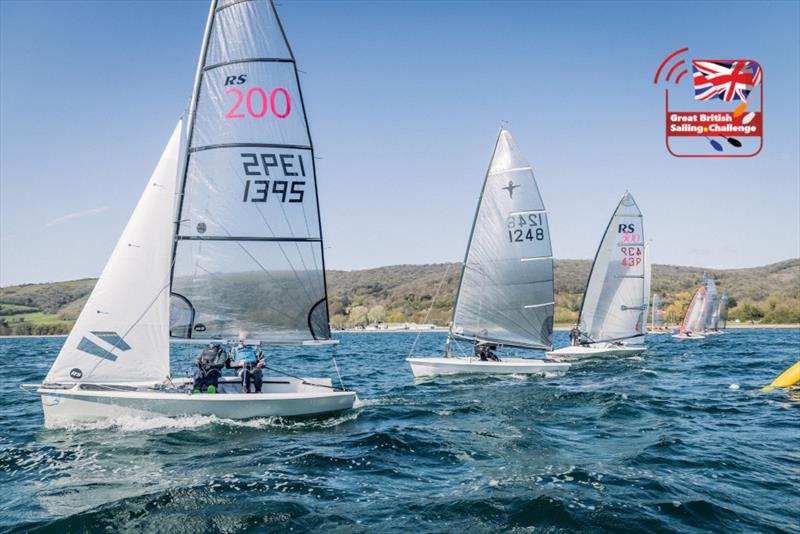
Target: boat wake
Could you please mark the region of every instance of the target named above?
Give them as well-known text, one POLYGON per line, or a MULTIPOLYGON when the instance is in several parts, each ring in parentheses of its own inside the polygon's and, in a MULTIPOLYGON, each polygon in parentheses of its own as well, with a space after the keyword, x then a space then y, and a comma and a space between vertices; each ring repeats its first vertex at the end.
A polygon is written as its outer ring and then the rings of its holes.
POLYGON ((357 418, 359 413, 353 410, 336 416, 291 419, 279 417, 267 417, 239 420, 200 415, 173 417, 160 416, 152 417, 146 417, 126 415, 93 421, 72 423, 57 429, 69 432, 81 432, 103 430, 113 430, 121 432, 137 433, 158 430, 192 430, 212 426, 257 429, 300 429, 329 428, 357 418))

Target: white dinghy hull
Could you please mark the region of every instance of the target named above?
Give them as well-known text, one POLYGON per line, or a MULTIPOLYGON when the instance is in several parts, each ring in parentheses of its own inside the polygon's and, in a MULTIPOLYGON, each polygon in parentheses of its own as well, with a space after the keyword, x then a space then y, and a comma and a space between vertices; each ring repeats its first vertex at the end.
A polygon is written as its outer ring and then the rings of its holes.
POLYGON ((355 392, 333 390, 329 379, 311 378, 300 380, 292 378, 272 377, 265 379, 262 393, 223 392, 227 389, 233 391, 240 391, 241 386, 237 380, 222 384, 218 394, 190 394, 186 391, 169 391, 132 387, 125 391, 109 388, 91 388, 76 386, 69 389, 40 388, 35 391, 41 395, 46 428, 56 428, 124 416, 148 418, 153 417, 213 416, 221 419, 238 420, 268 417, 289 417, 323 415, 352 409, 356 398, 355 392))
POLYGON ((646 348, 642 346, 619 346, 609 345, 604 347, 582 346, 570 346, 547 352, 547 356, 557 360, 582 359, 586 358, 619 356, 633 356, 638 355, 644 352, 646 348))
POLYGON ((542 360, 519 358, 505 358, 501 361, 482 361, 476 358, 456 357, 433 357, 429 358, 407 358, 415 378, 442 375, 465 374, 534 374, 538 375, 561 374, 567 371, 571 365, 565 363, 549 362, 542 360))
POLYGON ((705 338, 705 335, 699 334, 694 334, 690 336, 688 336, 684 334, 675 334, 677 335, 672 335, 673 338, 685 340, 700 340, 705 338))

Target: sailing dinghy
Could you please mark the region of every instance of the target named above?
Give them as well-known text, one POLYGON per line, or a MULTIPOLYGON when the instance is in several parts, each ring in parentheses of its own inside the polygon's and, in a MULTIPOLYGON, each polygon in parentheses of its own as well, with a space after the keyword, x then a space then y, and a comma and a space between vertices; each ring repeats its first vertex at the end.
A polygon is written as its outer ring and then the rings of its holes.
POLYGON ((262 393, 244 394, 239 378, 221 380, 218 394, 192 394, 191 379, 170 377, 170 341, 200 343, 235 339, 247 331, 250 341, 265 346, 331 344, 323 252, 313 152, 294 59, 272 2, 264 1, 212 0, 188 115, 176 127, 147 186, 86 305, 43 383, 25 386, 41 395, 46 427, 121 415, 154 416, 206 415, 232 419, 323 414, 352 408, 356 393, 333 387, 330 378, 265 377, 262 393))
POLYGON ((544 350, 551 348, 554 305, 553 263, 547 215, 531 167, 522 155, 509 132, 501 128, 484 183, 474 221, 463 267, 444 357, 411 357, 407 360, 415 377, 449 374, 477 373, 488 374, 553 374, 565 372, 570 364, 523 358, 504 358, 500 361, 485 361, 473 356, 473 345, 488 344, 499 347, 544 350), (460 341, 470 343, 470 353, 461 357, 451 352, 452 344, 460 341))
POLYGON ((705 284, 699 286, 692 298, 685 314, 678 334, 673 335, 672 338, 683 339, 692 339, 696 340, 705 338, 705 317, 707 306, 707 290, 705 284))
POLYGON ((558 359, 572 359, 608 356, 629 356, 643 353, 649 298, 650 276, 643 230, 643 217, 632 195, 626 191, 610 220, 593 262, 578 319, 579 336, 573 345, 549 352, 548 356, 558 359))

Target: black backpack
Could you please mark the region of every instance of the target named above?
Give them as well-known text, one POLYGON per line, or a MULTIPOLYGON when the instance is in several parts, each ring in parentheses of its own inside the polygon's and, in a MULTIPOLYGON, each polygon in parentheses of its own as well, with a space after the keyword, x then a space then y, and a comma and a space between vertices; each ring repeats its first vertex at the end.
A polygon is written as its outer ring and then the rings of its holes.
POLYGON ((220 345, 205 348, 197 358, 197 363, 199 367, 205 371, 212 369, 221 369, 224 365, 225 360, 224 356, 225 352, 220 345))

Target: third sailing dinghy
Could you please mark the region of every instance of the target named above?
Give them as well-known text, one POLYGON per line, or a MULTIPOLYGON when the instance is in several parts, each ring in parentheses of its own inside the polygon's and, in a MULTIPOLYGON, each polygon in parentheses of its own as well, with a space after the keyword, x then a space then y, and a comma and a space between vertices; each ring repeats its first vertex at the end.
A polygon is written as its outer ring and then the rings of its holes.
POLYGON ((408 361, 415 377, 449 374, 474 373, 503 374, 541 374, 565 372, 570 365, 564 363, 522 358, 496 358, 492 351, 500 347, 546 350, 551 348, 554 306, 553 261, 546 212, 531 167, 522 156, 509 131, 501 129, 483 186, 466 254, 446 348, 446 357, 409 357, 408 361), (460 340, 470 343, 470 354, 475 347, 475 355, 457 356, 451 352, 452 343, 460 340))
POLYGON ((192 394, 192 379, 170 377, 170 337, 180 342, 224 342, 248 333, 250 342, 264 346, 330 344, 325 274, 313 152, 294 59, 272 3, 265 0, 212 1, 188 115, 176 128, 144 192, 89 299, 43 384, 25 386, 41 395, 46 427, 121 415, 152 416, 206 415, 232 419, 323 414, 352 408, 356 393, 333 387, 330 378, 265 377, 262 393, 245 394, 239 378, 222 379, 217 393, 192 394))
POLYGON ((706 287, 704 283, 696 291, 688 307, 686 312, 678 334, 671 336, 678 339, 704 339, 705 335, 705 320, 708 300, 706 287))
POLYGON ((602 356, 630 356, 644 352, 650 281, 650 270, 646 259, 647 251, 644 240, 643 219, 641 212, 631 194, 626 192, 619 203, 608 225, 593 262, 579 316, 576 335, 572 335, 573 345, 547 353, 557 359, 566 359, 602 356))

